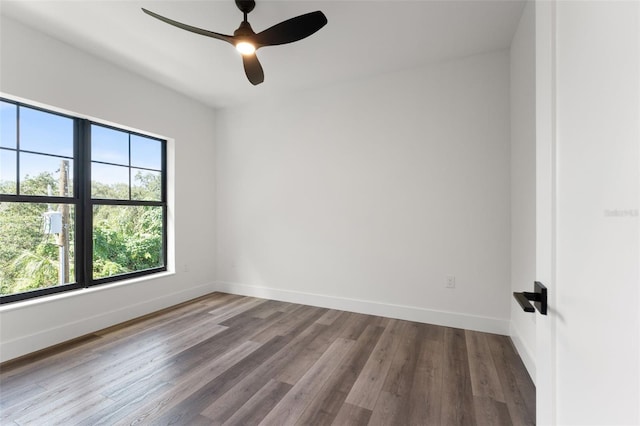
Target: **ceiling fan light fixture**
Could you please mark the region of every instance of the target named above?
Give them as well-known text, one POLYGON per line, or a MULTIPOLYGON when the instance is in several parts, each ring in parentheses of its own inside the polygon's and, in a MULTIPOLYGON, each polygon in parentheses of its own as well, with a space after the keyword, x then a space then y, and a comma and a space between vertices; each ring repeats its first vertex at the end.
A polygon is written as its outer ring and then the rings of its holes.
POLYGON ((255 53, 256 49, 254 45, 249 42, 245 41, 239 41, 235 46, 238 52, 239 52, 243 55, 250 55, 254 53, 255 53))

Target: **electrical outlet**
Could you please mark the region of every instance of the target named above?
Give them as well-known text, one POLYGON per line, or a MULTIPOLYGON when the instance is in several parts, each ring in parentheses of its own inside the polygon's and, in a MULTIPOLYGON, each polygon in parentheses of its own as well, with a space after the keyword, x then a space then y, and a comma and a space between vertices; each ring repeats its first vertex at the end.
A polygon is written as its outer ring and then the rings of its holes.
POLYGON ((446 288, 455 288, 455 276, 451 275, 448 275, 446 278, 446 288))
POLYGON ((189 267, 187 263, 183 264, 183 272, 189 272, 189 267))

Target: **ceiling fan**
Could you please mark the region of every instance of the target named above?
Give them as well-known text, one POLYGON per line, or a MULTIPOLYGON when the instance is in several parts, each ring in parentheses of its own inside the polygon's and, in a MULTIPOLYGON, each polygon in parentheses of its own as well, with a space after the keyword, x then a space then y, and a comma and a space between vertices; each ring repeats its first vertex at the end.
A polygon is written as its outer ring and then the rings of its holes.
POLYGON ((242 55, 244 70, 249 81, 254 85, 258 85, 264 81, 264 72, 255 52, 262 47, 291 43, 305 38, 315 33, 327 23, 327 18, 321 11, 317 11, 301 15, 284 21, 258 33, 254 32, 246 17, 255 7, 255 0, 234 0, 237 6, 245 17, 232 36, 206 30, 178 22, 142 8, 145 13, 164 22, 185 30, 224 41, 234 45, 242 55))

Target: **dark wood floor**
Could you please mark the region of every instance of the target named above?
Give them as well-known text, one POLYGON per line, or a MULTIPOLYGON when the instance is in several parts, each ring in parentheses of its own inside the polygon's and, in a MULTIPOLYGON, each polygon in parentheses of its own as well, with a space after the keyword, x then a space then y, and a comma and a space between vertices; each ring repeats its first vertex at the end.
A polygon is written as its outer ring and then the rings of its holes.
POLYGON ((535 423, 535 389, 508 337, 327 309, 219 293, 215 293, 169 310, 96 333, 25 360, 5 364, 0 371, 0 424, 127 425, 132 424, 231 425, 291 425, 295 424, 340 425, 515 425, 535 423))

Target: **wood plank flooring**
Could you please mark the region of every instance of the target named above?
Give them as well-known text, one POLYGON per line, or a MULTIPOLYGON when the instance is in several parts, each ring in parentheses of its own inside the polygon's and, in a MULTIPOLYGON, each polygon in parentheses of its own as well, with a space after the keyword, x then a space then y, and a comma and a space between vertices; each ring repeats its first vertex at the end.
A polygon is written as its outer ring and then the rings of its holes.
POLYGON ((0 366, 0 424, 73 425, 298 425, 535 425, 535 388, 508 337, 295 304, 220 293, 215 293, 149 316, 98 332, 50 350, 0 366))

